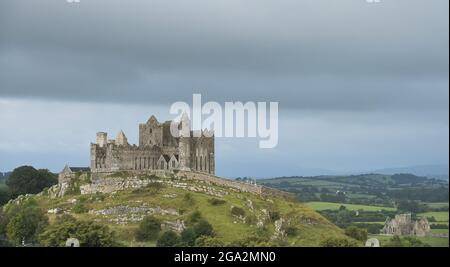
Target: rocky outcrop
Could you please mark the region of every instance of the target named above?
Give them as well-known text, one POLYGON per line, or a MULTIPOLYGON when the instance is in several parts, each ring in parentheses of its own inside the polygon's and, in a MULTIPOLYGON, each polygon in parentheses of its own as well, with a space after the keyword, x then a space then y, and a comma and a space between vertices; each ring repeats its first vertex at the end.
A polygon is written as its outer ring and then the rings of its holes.
POLYGON ((284 238, 285 234, 284 227, 285 222, 283 218, 280 218, 274 222, 275 229, 274 233, 272 237, 272 240, 280 239, 284 238))
POLYGON ((95 210, 91 210, 88 212, 89 214, 102 217, 110 222, 117 224, 125 224, 142 221, 145 216, 150 215, 160 215, 179 216, 177 209, 169 208, 165 209, 158 206, 154 207, 151 207, 145 204, 144 204, 140 206, 133 206, 123 205, 111 207, 104 209, 95 210))
POLYGON ((199 183, 187 183, 180 179, 159 178, 153 179, 139 176, 125 177, 109 177, 104 175, 96 174, 95 175, 90 183, 80 186, 80 190, 81 194, 93 194, 98 192, 103 193, 111 193, 124 190, 142 188, 155 183, 158 183, 177 188, 179 188, 194 192, 199 192, 214 196, 218 196, 220 197, 229 193, 225 190, 222 190, 209 185, 206 183, 203 184, 199 183))
POLYGON ((89 214, 100 215, 110 215, 133 214, 139 214, 152 215, 156 214, 161 215, 169 215, 178 216, 179 214, 176 210, 176 209, 169 208, 167 209, 163 209, 159 206, 155 207, 150 207, 146 205, 135 207, 128 206, 124 205, 120 205, 122 206, 117 206, 104 209, 96 210, 91 210, 90 209, 89 214))
POLYGON ((165 221, 165 222, 161 224, 161 228, 164 232, 164 230, 169 230, 174 231, 178 233, 181 233, 186 227, 183 220, 177 219, 177 220, 172 222, 170 221, 165 221))

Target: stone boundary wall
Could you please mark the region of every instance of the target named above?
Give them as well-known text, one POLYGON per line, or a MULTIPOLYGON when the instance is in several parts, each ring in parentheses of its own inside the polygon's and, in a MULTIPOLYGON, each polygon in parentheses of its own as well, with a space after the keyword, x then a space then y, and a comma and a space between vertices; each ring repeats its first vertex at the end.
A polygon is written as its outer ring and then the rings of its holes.
MULTIPOLYGON (((81 194, 89 194, 97 192, 109 193, 111 192, 123 190, 129 188, 138 188, 143 187, 152 182, 158 182, 158 179, 166 180, 175 178, 181 182, 184 180, 193 180, 202 181, 216 185, 228 187, 243 192, 247 192, 260 195, 277 197, 281 197, 289 199, 293 199, 295 197, 290 193, 260 185, 247 183, 223 178, 205 173, 179 170, 174 171, 168 170, 148 170, 144 171, 130 170, 129 171, 107 172, 92 172, 90 176, 91 183, 80 186, 81 194), (149 177, 149 179, 143 179, 144 175, 149 177), (150 176, 158 176, 154 180, 150 176)), ((69 184, 70 180, 76 177, 76 174, 73 174, 61 177, 59 187, 69 184)))
MULTIPOLYGON (((92 173, 91 179, 93 184, 101 180, 106 182, 108 182, 104 180, 109 180, 110 186, 112 186, 115 184, 120 183, 119 180, 112 179, 116 176, 123 179, 127 180, 131 183, 136 182, 131 178, 146 175, 154 175, 160 178, 165 179, 170 178, 174 178, 182 180, 184 179, 202 181, 209 182, 216 185, 230 187, 238 190, 244 192, 248 192, 258 194, 262 194, 262 186, 240 182, 219 177, 209 174, 197 172, 189 171, 181 171, 159 170, 155 170, 137 171, 131 170, 133 171, 123 171, 124 176, 120 176, 120 172, 100 172, 92 173), (106 179, 108 176, 111 178, 106 179)), ((136 185, 137 187, 140 185, 136 185)))
POLYGON ((262 194, 262 187, 258 185, 250 184, 232 180, 227 179, 207 174, 197 172, 185 171, 179 171, 176 175, 180 178, 185 178, 193 180, 205 181, 210 182, 217 185, 229 187, 237 189, 243 192, 248 192, 258 194, 262 194))

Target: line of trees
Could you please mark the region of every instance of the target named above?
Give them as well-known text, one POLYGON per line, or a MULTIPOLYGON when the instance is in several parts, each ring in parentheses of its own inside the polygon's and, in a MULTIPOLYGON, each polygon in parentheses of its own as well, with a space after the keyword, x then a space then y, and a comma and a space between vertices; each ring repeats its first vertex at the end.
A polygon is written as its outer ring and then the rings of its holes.
POLYGON ((5 182, 5 186, 0 187, 0 206, 5 204, 11 199, 18 197, 19 195, 30 194, 34 194, 38 193, 51 186, 57 183, 57 175, 53 173, 46 169, 36 169, 31 166, 22 166, 13 170, 7 178, 5 182))

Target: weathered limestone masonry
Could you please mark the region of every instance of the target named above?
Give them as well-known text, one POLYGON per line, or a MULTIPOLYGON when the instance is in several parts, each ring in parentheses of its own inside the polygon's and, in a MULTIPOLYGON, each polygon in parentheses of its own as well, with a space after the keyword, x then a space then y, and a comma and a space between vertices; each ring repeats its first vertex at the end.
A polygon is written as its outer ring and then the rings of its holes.
POLYGON ((226 179, 215 176, 215 159, 214 136, 212 132, 204 129, 198 138, 191 129, 189 118, 184 114, 178 125, 178 130, 182 133, 180 137, 173 137, 170 131, 171 120, 160 124, 153 115, 146 123, 139 125, 139 145, 130 145, 124 133, 120 131, 115 140, 107 140, 107 133, 99 132, 95 144, 91 143, 91 168, 75 168, 66 166, 59 176, 59 185, 50 188, 49 192, 52 197, 62 197, 67 191, 79 190, 81 194, 90 194, 98 192, 107 193, 133 188, 140 188, 155 182, 161 182, 178 188, 220 196, 227 194, 227 191, 208 186, 208 184, 223 186, 242 192, 269 195, 287 195, 287 193, 255 184, 226 179), (189 180, 200 181, 202 185, 185 183, 189 180), (189 137, 183 136, 183 134, 190 133, 189 137))
POLYGON ((108 140, 107 133, 101 132, 97 133, 96 143, 91 143, 91 170, 93 173, 98 172, 106 172, 126 170, 191 170, 211 174, 215 174, 215 156, 214 137, 213 132, 206 130, 202 130, 199 137, 195 137, 194 131, 191 130, 189 119, 186 114, 178 124, 178 129, 183 133, 183 126, 190 134, 190 136, 173 137, 170 131, 171 121, 161 123, 153 116, 145 123, 139 125, 139 145, 130 145, 124 133, 120 131, 115 140, 108 140))
POLYGON ((61 197, 69 190, 74 187, 74 182, 79 183, 79 190, 81 194, 110 193, 123 190, 141 188, 153 183, 157 182, 191 191, 204 193, 217 196, 222 196, 229 193, 225 190, 218 189, 210 186, 209 184, 227 187, 239 192, 248 192, 260 195, 263 191, 263 187, 259 185, 230 180, 199 172, 185 171, 161 170, 133 171, 107 172, 99 172, 95 173, 83 172, 73 172, 67 167, 59 175, 59 184, 54 186, 49 190, 51 197, 61 197), (189 181, 199 181, 201 184, 186 183, 189 181))
POLYGON ((380 233, 390 235, 407 235, 422 236, 426 236, 430 235, 430 224, 426 218, 422 218, 416 221, 412 220, 411 214, 400 214, 396 215, 394 219, 387 218, 384 226, 380 233))
POLYGON ((182 177, 186 179, 196 180, 203 181, 211 182, 213 184, 234 188, 242 192, 248 192, 258 194, 262 194, 262 187, 258 185, 254 184, 246 183, 222 178, 215 176, 197 172, 181 171, 177 173, 177 177, 182 177))

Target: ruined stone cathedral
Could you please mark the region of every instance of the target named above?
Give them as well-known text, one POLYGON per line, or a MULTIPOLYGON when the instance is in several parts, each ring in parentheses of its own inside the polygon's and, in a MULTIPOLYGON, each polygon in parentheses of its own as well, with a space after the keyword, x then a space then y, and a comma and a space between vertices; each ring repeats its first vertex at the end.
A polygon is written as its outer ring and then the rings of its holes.
POLYGON ((161 123, 152 115, 147 122, 139 125, 139 145, 130 145, 124 133, 120 131, 115 140, 108 140, 106 132, 97 132, 96 143, 91 143, 91 172, 106 172, 126 170, 189 170, 212 174, 215 174, 214 136, 212 132, 207 130, 201 131, 200 137, 196 137, 190 127, 190 123, 188 118, 184 115, 179 125, 179 130, 182 127, 189 127, 190 136, 180 135, 180 137, 174 137, 171 133, 170 129, 171 121, 161 123))

